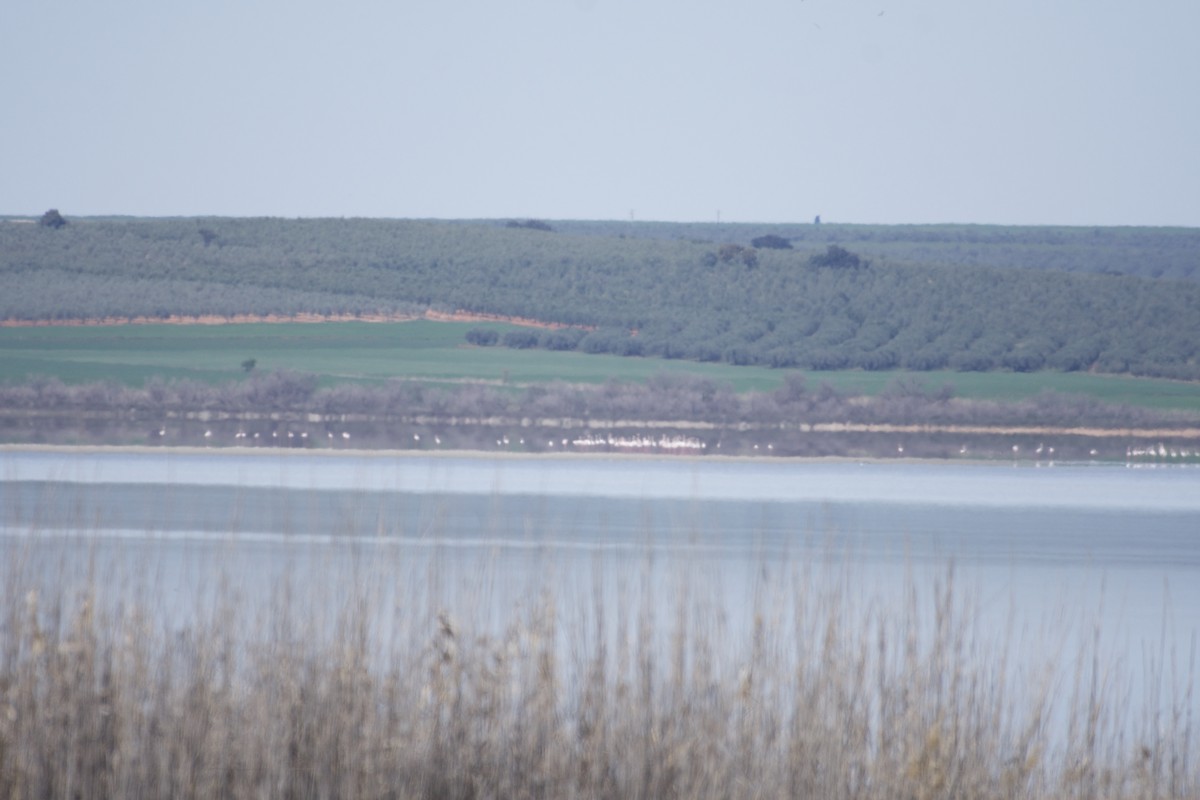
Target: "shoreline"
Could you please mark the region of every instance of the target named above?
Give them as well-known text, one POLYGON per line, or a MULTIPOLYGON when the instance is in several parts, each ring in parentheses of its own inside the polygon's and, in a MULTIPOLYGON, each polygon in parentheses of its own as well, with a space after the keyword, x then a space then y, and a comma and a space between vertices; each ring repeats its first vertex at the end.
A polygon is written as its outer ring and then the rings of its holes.
MULTIPOLYGON (((768 463, 794 462, 829 463, 839 462, 852 463, 868 462, 893 463, 941 463, 943 459, 897 458, 860 458, 849 456, 826 456, 712 455, 612 452, 515 452, 507 451, 497 452, 475 449, 406 450, 402 449, 329 448, 257 447, 227 446, 209 447, 186 445, 71 445, 0 443, 0 452, 35 452, 79 454, 102 453, 202 455, 251 455, 299 457, 308 456, 328 457, 343 456, 362 458, 469 458, 501 460, 579 460, 594 459, 613 460, 712 461, 768 463)), ((992 463, 978 458, 976 463, 992 463)), ((954 463, 969 463, 965 459, 954 463)))
MULTIPOLYGON (((475 449, 406 450, 402 449, 316 448, 217 446, 167 445, 161 446, 120 444, 108 445, 89 444, 73 445, 0 443, 0 453, 54 453, 68 455, 111 454, 146 455, 226 455, 299 458, 310 456, 321 458, 346 457, 380 459, 461 459, 531 461, 572 461, 579 460, 747 463, 752 464, 881 464, 986 466, 990 465, 1019 466, 1073 465, 1126 466, 1131 462, 1099 458, 1091 461, 1018 458, 981 458, 977 457, 941 458, 828 455, 818 456, 633 453, 627 452, 497 452, 475 449)), ((1185 461, 1177 463, 1133 462, 1134 466, 1190 467, 1200 465, 1185 461)))
MULTIPOLYGON (((363 423, 384 422, 426 426, 468 427, 475 426, 507 426, 528 429, 553 429, 578 428, 593 431, 628 429, 684 431, 713 431, 726 430, 742 433, 777 431, 784 433, 815 434, 950 435, 959 436, 1050 437, 1200 440, 1200 427, 1186 423, 1176 428, 1159 425, 1153 427, 1080 425, 1076 426, 948 423, 812 422, 786 421, 757 423, 678 419, 610 419, 579 417, 440 417, 423 414, 395 417, 365 414, 330 414, 301 411, 251 412, 201 410, 160 412, 169 419, 219 423, 269 421, 363 423)), ((52 418, 69 417, 128 422, 135 418, 123 411, 111 409, 49 409, 0 407, 0 417, 52 418)))

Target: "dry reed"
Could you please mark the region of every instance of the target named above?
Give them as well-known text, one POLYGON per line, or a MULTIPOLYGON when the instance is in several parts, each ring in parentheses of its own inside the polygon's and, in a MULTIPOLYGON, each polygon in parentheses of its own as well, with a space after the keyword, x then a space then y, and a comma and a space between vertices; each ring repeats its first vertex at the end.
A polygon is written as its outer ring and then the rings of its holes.
POLYGON ((1127 700, 1095 646, 1071 654, 1076 670, 1030 670, 1009 658, 1004 635, 981 626, 949 569, 933 593, 911 586, 906 604, 888 607, 852 592, 849 580, 819 587, 798 568, 790 581, 757 588, 749 630, 735 630, 694 579, 672 574, 672 607, 646 602, 605 603, 599 579, 590 605, 541 593, 493 626, 474 625, 428 603, 393 598, 394 614, 378 615, 387 579, 335 589, 322 619, 298 610, 294 586, 283 580, 260 616, 247 619, 231 586, 214 586, 210 603, 180 630, 163 626, 142 603, 102 603, 103 584, 95 578, 50 592, 14 560, 5 579, 0 634, 0 796, 84 798, 600 798, 1091 798, 1196 797, 1200 792, 1191 727, 1193 663, 1174 676, 1162 669, 1164 704, 1148 709, 1146 725, 1121 718, 1127 700))

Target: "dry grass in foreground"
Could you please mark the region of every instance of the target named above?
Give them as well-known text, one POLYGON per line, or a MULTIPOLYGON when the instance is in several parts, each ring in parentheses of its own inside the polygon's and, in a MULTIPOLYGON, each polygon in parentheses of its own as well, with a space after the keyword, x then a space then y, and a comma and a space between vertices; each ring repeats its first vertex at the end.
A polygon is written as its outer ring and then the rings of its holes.
POLYGON ((396 615, 381 627, 371 592, 351 590, 325 624, 302 618, 281 591, 262 620, 239 619, 232 602, 217 602, 201 622, 170 633, 158 630, 142 608, 102 611, 95 585, 49 597, 37 594, 14 568, 6 575, 0 626, 0 797, 127 798, 418 798, 709 798, 772 797, 857 798, 1090 798, 1195 797, 1200 794, 1189 688, 1141 721, 1123 719, 1126 702, 1109 669, 1081 647, 1062 676, 1055 668, 1033 674, 1009 660, 1004 643, 971 623, 969 604, 947 579, 927 611, 916 607, 861 610, 846 593, 814 591, 801 580, 761 602, 751 631, 729 632, 719 614, 681 592, 675 609, 629 608, 573 616, 551 597, 531 603, 487 636, 435 611, 396 615))

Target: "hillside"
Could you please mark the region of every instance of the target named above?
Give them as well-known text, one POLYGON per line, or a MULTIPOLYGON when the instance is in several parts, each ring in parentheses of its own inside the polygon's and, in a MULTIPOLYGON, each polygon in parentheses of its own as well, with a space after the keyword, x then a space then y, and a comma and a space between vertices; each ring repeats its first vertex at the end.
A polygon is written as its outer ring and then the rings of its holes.
POLYGON ((219 314, 395 314, 434 308, 540 319, 577 326, 575 330, 509 334, 502 343, 517 347, 540 347, 811 369, 1080 370, 1200 379, 1200 232, 1187 229, 1078 229, 971 226, 719 225, 566 222, 514 227, 495 221, 208 219, 75 219, 59 229, 0 221, 0 319, 21 320, 219 314), (765 235, 791 247, 752 246, 765 235))
POLYGON ((822 249, 829 244, 840 244, 875 261, 954 266, 974 266, 1107 274, 1200 281, 1200 230, 1185 228, 1015 226, 975 225, 745 224, 694 223, 554 222, 555 231, 590 235, 720 242, 729 241, 747 246, 758 237, 775 236, 788 240, 794 249, 822 249))

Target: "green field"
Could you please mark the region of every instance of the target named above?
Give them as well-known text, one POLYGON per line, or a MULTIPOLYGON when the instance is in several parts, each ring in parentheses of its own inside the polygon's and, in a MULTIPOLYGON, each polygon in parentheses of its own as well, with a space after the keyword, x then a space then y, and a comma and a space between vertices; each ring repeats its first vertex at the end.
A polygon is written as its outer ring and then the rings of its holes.
MULTIPOLYGON (((242 362, 254 358, 260 371, 285 369, 315 373, 325 385, 346 381, 376 382, 396 378, 443 384, 475 379, 518 385, 544 382, 599 383, 609 379, 640 381, 664 372, 685 372, 732 385, 737 391, 770 390, 780 385, 787 372, 764 368, 675 360, 470 346, 464 341, 467 329, 490 326, 504 332, 512 326, 417 321, 404 323, 245 324, 212 326, 132 325, 81 327, 0 328, 0 382, 19 383, 37 375, 54 376, 70 384, 104 379, 138 387, 151 377, 221 382, 243 378, 242 362)), ((1048 390, 1090 396, 1102 401, 1163 409, 1200 410, 1200 384, 1165 380, 1055 372, 1026 373, 941 371, 912 374, 930 389, 950 383, 959 397, 1016 401, 1048 390)), ((845 394, 877 395, 902 372, 848 370, 806 373, 812 388, 826 382, 845 394)))

